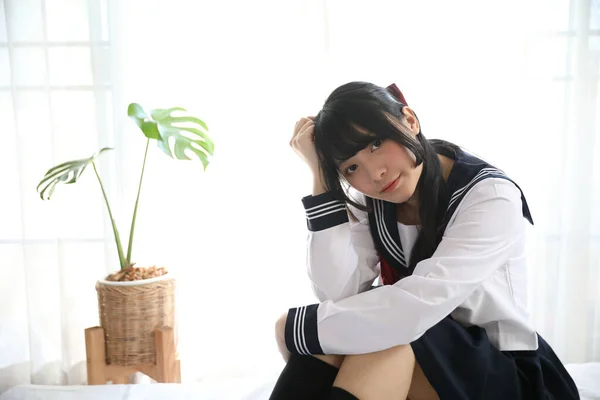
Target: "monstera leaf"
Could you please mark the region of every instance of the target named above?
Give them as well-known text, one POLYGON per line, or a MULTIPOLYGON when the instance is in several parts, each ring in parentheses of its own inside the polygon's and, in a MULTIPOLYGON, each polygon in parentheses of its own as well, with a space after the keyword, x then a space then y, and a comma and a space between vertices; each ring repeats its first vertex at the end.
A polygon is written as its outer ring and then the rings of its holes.
POLYGON ((138 103, 131 103, 128 108, 128 115, 136 124, 147 138, 145 151, 130 230, 128 247, 125 255, 115 220, 110 206, 108 197, 94 161, 104 152, 113 149, 106 147, 88 158, 66 162, 56 166, 47 171, 45 175, 38 185, 37 190, 43 200, 49 200, 59 183, 71 184, 76 182, 91 163, 98 180, 111 222, 120 263, 122 270, 132 265, 132 251, 135 226, 150 139, 156 140, 160 149, 171 158, 181 160, 189 160, 194 159, 189 155, 195 155, 202 163, 205 170, 209 162, 209 158, 214 152, 214 143, 208 135, 208 129, 205 123, 198 118, 183 114, 186 110, 180 107, 165 109, 154 109, 148 115, 138 103))
POLYGON ((153 109, 149 116, 138 103, 131 103, 128 108, 128 114, 148 139, 153 139, 157 140, 159 148, 171 158, 181 160, 189 160, 193 159, 185 152, 191 152, 199 158, 205 169, 209 163, 209 156, 214 155, 214 143, 208 135, 208 127, 203 121, 196 117, 185 115, 172 115, 177 112, 186 112, 185 108, 177 107, 166 109, 153 109))
POLYGON ((95 159, 99 157, 104 152, 113 149, 108 147, 100 150, 90 157, 85 159, 76 160, 63 163, 56 166, 47 171, 45 175, 38 185, 37 190, 43 200, 49 200, 54 191, 58 183, 71 184, 76 182, 89 164, 93 163, 95 159))

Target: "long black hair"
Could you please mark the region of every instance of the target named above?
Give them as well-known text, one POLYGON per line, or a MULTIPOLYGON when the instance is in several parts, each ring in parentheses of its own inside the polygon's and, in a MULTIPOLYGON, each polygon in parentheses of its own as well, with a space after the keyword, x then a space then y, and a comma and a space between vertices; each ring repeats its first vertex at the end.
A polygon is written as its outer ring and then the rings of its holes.
POLYGON ((445 146, 444 153, 455 153, 457 147, 447 142, 427 140, 420 130, 414 139, 406 129, 399 128, 389 117, 402 121, 405 117, 401 110, 406 106, 397 99, 386 89, 367 82, 350 82, 335 89, 330 95, 315 120, 315 144, 325 188, 333 193, 338 199, 364 211, 370 211, 370 200, 365 206, 349 196, 343 177, 338 168, 339 164, 350 158, 376 140, 392 140, 403 146, 413 154, 416 160, 415 167, 423 164, 422 172, 416 188, 419 194, 419 214, 421 225, 420 232, 413 249, 409 267, 413 268, 421 260, 431 257, 440 240, 444 230, 443 221, 448 201, 448 194, 436 148, 445 146))

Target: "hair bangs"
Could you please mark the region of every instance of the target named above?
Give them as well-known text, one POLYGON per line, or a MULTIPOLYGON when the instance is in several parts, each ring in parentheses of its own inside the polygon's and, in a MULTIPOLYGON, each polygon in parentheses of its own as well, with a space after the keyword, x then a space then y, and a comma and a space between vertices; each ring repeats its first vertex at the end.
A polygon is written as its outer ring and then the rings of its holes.
POLYGON ((327 118, 327 121, 320 126, 323 132, 315 132, 315 140, 319 142, 319 146, 324 156, 336 165, 343 162, 356 154, 377 139, 375 135, 362 129, 353 122, 342 118, 327 118))
POLYGON ((315 141, 324 157, 337 165, 352 157, 376 140, 397 139, 399 135, 399 129, 393 124, 391 119, 377 109, 365 109, 364 103, 362 107, 352 107, 350 113, 341 113, 334 110, 322 110, 317 117, 315 132, 315 141))

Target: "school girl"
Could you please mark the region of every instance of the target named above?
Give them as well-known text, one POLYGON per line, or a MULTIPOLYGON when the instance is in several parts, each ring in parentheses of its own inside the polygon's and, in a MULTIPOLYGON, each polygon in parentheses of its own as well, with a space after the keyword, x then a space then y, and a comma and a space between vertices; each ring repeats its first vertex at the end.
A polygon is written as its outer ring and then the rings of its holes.
MULTIPOLYGON (((271 399, 451 399, 515 400, 520 399, 579 399, 577 387, 547 342, 536 331, 528 319, 525 244, 525 223, 534 223, 524 195, 519 186, 500 170, 450 142, 426 139, 416 115, 395 85, 384 88, 367 82, 352 82, 335 89, 316 116, 299 119, 290 144, 311 169, 314 178, 313 193, 303 199, 309 232, 307 255, 308 274, 319 303, 290 309, 275 323, 278 346, 287 363, 274 388, 271 399), (377 277, 381 286, 373 286, 377 277)), ((452 129, 469 124, 469 111, 451 103, 454 110, 452 129)), ((511 118, 508 110, 502 118, 511 118)))

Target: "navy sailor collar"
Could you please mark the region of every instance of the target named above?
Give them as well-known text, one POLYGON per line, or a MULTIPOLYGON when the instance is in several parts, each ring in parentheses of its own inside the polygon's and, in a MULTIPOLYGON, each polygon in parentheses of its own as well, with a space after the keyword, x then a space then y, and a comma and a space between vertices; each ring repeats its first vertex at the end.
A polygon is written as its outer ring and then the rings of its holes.
MULTIPOLYGON (((457 147, 456 154, 449 153, 441 148, 437 151, 443 155, 454 159, 454 164, 446 183, 448 188, 448 192, 451 193, 442 225, 442 230, 445 230, 447 224, 461 201, 473 186, 484 179, 493 178, 506 179, 514 183, 521 192, 523 208, 523 216, 533 225, 533 220, 523 193, 519 186, 509 178, 500 170, 457 147)), ((372 236, 380 256, 403 277, 412 274, 405 257, 399 235, 396 213, 396 204, 378 199, 366 198, 370 206, 369 223, 372 236)))

